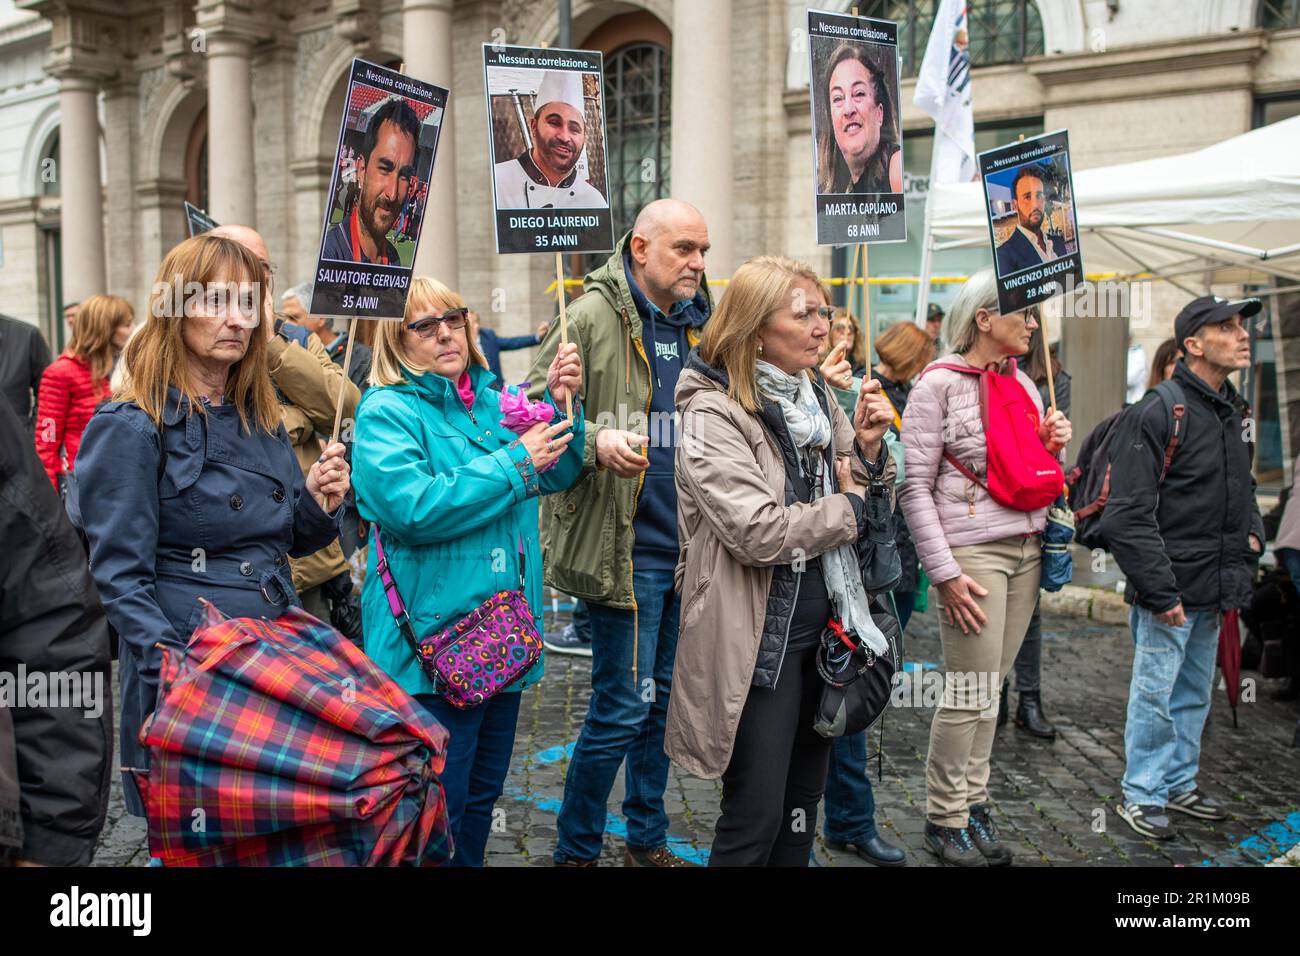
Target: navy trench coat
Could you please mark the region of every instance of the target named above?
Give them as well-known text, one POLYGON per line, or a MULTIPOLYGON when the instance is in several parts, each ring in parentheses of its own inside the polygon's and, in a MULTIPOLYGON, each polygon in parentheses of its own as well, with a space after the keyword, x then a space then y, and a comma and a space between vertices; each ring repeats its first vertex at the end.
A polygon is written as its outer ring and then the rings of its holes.
MULTIPOLYGON (((81 513, 90 547, 91 570, 109 619, 120 635, 121 710, 119 719, 122 768, 146 768, 149 754, 137 741, 140 728, 156 702, 162 643, 183 646, 203 619, 200 596, 230 617, 276 618, 298 602, 287 559, 312 554, 338 535, 337 517, 326 514, 306 489, 304 476, 282 425, 273 432, 244 431, 234 405, 206 406, 206 414, 188 414, 188 404, 171 388, 161 430, 133 403, 109 402, 99 408, 86 429, 76 465, 81 513), (165 458, 160 459, 160 438, 165 446, 165 458)), ((130 775, 124 773, 127 811, 142 816, 145 811, 130 775)))

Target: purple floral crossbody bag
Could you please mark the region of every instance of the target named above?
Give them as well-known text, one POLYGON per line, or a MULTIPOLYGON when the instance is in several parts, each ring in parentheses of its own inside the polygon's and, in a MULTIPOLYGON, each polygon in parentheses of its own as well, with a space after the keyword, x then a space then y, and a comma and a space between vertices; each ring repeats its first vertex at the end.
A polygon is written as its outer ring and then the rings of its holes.
POLYGON ((376 566, 392 613, 399 630, 412 649, 424 673, 434 683, 436 691, 453 706, 462 710, 478 706, 519 681, 542 657, 543 643, 524 594, 524 554, 520 551, 520 589, 497 592, 457 622, 422 639, 416 637, 409 615, 391 573, 376 525, 374 531, 376 566))

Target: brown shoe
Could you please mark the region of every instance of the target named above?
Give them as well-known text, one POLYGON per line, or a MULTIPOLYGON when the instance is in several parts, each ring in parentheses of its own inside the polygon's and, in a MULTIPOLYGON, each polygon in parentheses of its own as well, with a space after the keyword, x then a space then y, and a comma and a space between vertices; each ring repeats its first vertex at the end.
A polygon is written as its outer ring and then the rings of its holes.
POLYGON ((652 849, 636 848, 629 845, 625 847, 624 866, 680 867, 694 867, 698 865, 675 855, 665 845, 652 849))
POLYGON ((598 859, 586 860, 575 858, 570 858, 565 861, 560 863, 555 863, 554 866, 559 867, 596 867, 598 864, 598 859))

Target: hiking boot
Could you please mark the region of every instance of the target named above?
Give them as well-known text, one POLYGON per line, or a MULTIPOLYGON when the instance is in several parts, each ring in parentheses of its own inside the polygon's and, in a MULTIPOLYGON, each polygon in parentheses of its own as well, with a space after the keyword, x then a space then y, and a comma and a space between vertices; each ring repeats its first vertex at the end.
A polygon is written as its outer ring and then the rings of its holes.
POLYGON ((1007 723, 1008 717, 1008 681, 1004 681, 1002 685, 1000 696, 999 708, 996 720, 996 727, 1002 727, 1007 723))
POLYGON ((924 833, 927 846, 943 862, 950 865, 962 867, 987 867, 989 862, 976 846, 968 828, 940 827, 927 820, 924 833))
POLYGON ((894 867, 907 865, 905 850, 888 843, 877 834, 866 839, 845 841, 825 840, 825 846, 831 850, 852 852, 865 861, 877 866, 894 867))
POLYGON ((1033 736, 1054 741, 1057 733, 1055 727, 1047 721, 1041 707, 1041 697, 1040 692, 1020 692, 1017 713, 1015 719, 1015 724, 1033 736))
POLYGON ((624 867, 697 867, 698 865, 673 854, 666 846, 657 847, 652 849, 634 847, 628 844, 625 848, 624 867))
POLYGON ((1228 815, 1221 805, 1212 798, 1206 796, 1195 788, 1182 794, 1170 797, 1167 805, 1168 809, 1177 811, 1201 820, 1212 821, 1223 821, 1228 819, 1228 815))
POLYGON ((574 625, 570 623, 565 626, 558 635, 545 635, 543 641, 545 648, 552 653, 592 657, 590 637, 584 640, 579 634, 574 625))
POLYGON ((575 858, 569 858, 564 861, 553 863, 557 867, 596 867, 598 864, 598 859, 586 860, 575 858))
POLYGON ((1013 856, 1011 849, 1000 841, 998 830, 989 813, 987 805, 970 806, 969 813, 969 829, 976 847, 987 860, 989 866, 1005 866, 1011 864, 1013 856))
POLYGON ((1119 816, 1139 835, 1159 840, 1170 840, 1175 838, 1177 833, 1165 808, 1154 805, 1140 805, 1133 803, 1122 803, 1117 810, 1119 816))

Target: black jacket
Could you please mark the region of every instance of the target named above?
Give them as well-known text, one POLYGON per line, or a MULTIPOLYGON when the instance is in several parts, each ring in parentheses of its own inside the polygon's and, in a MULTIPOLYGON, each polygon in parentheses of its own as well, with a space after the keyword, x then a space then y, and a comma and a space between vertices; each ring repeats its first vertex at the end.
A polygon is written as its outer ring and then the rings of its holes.
POLYGON ((26 441, 31 441, 33 419, 39 383, 44 371, 51 361, 49 349, 37 328, 28 323, 0 314, 0 393, 5 396, 27 430, 26 441))
POLYGON ((1158 613, 1170 610, 1181 601, 1187 611, 1249 607, 1255 557, 1250 550, 1248 536, 1254 532, 1263 542, 1263 527, 1255 497, 1251 444, 1244 438, 1243 416, 1249 412, 1229 382, 1216 394, 1180 360, 1172 376, 1184 392, 1186 403, 1180 441, 1162 486, 1159 481, 1173 420, 1160 396, 1152 390, 1122 414, 1110 443, 1111 493, 1101 518, 1101 530, 1126 579, 1126 601, 1158 613))
MULTIPOLYGON (((0 541, 4 542, 4 559, 0 563, 0 671, 15 692, 20 673, 29 692, 33 692, 37 675, 57 674, 63 689, 71 690, 70 678, 94 698, 80 697, 79 706, 41 706, 11 707, 0 701, 12 716, 24 838, 21 858, 49 865, 88 865, 105 819, 112 763, 112 702, 108 628, 82 546, 15 412, 7 400, 0 399, 0 541)), ((37 703, 69 703, 62 700, 37 703)))

